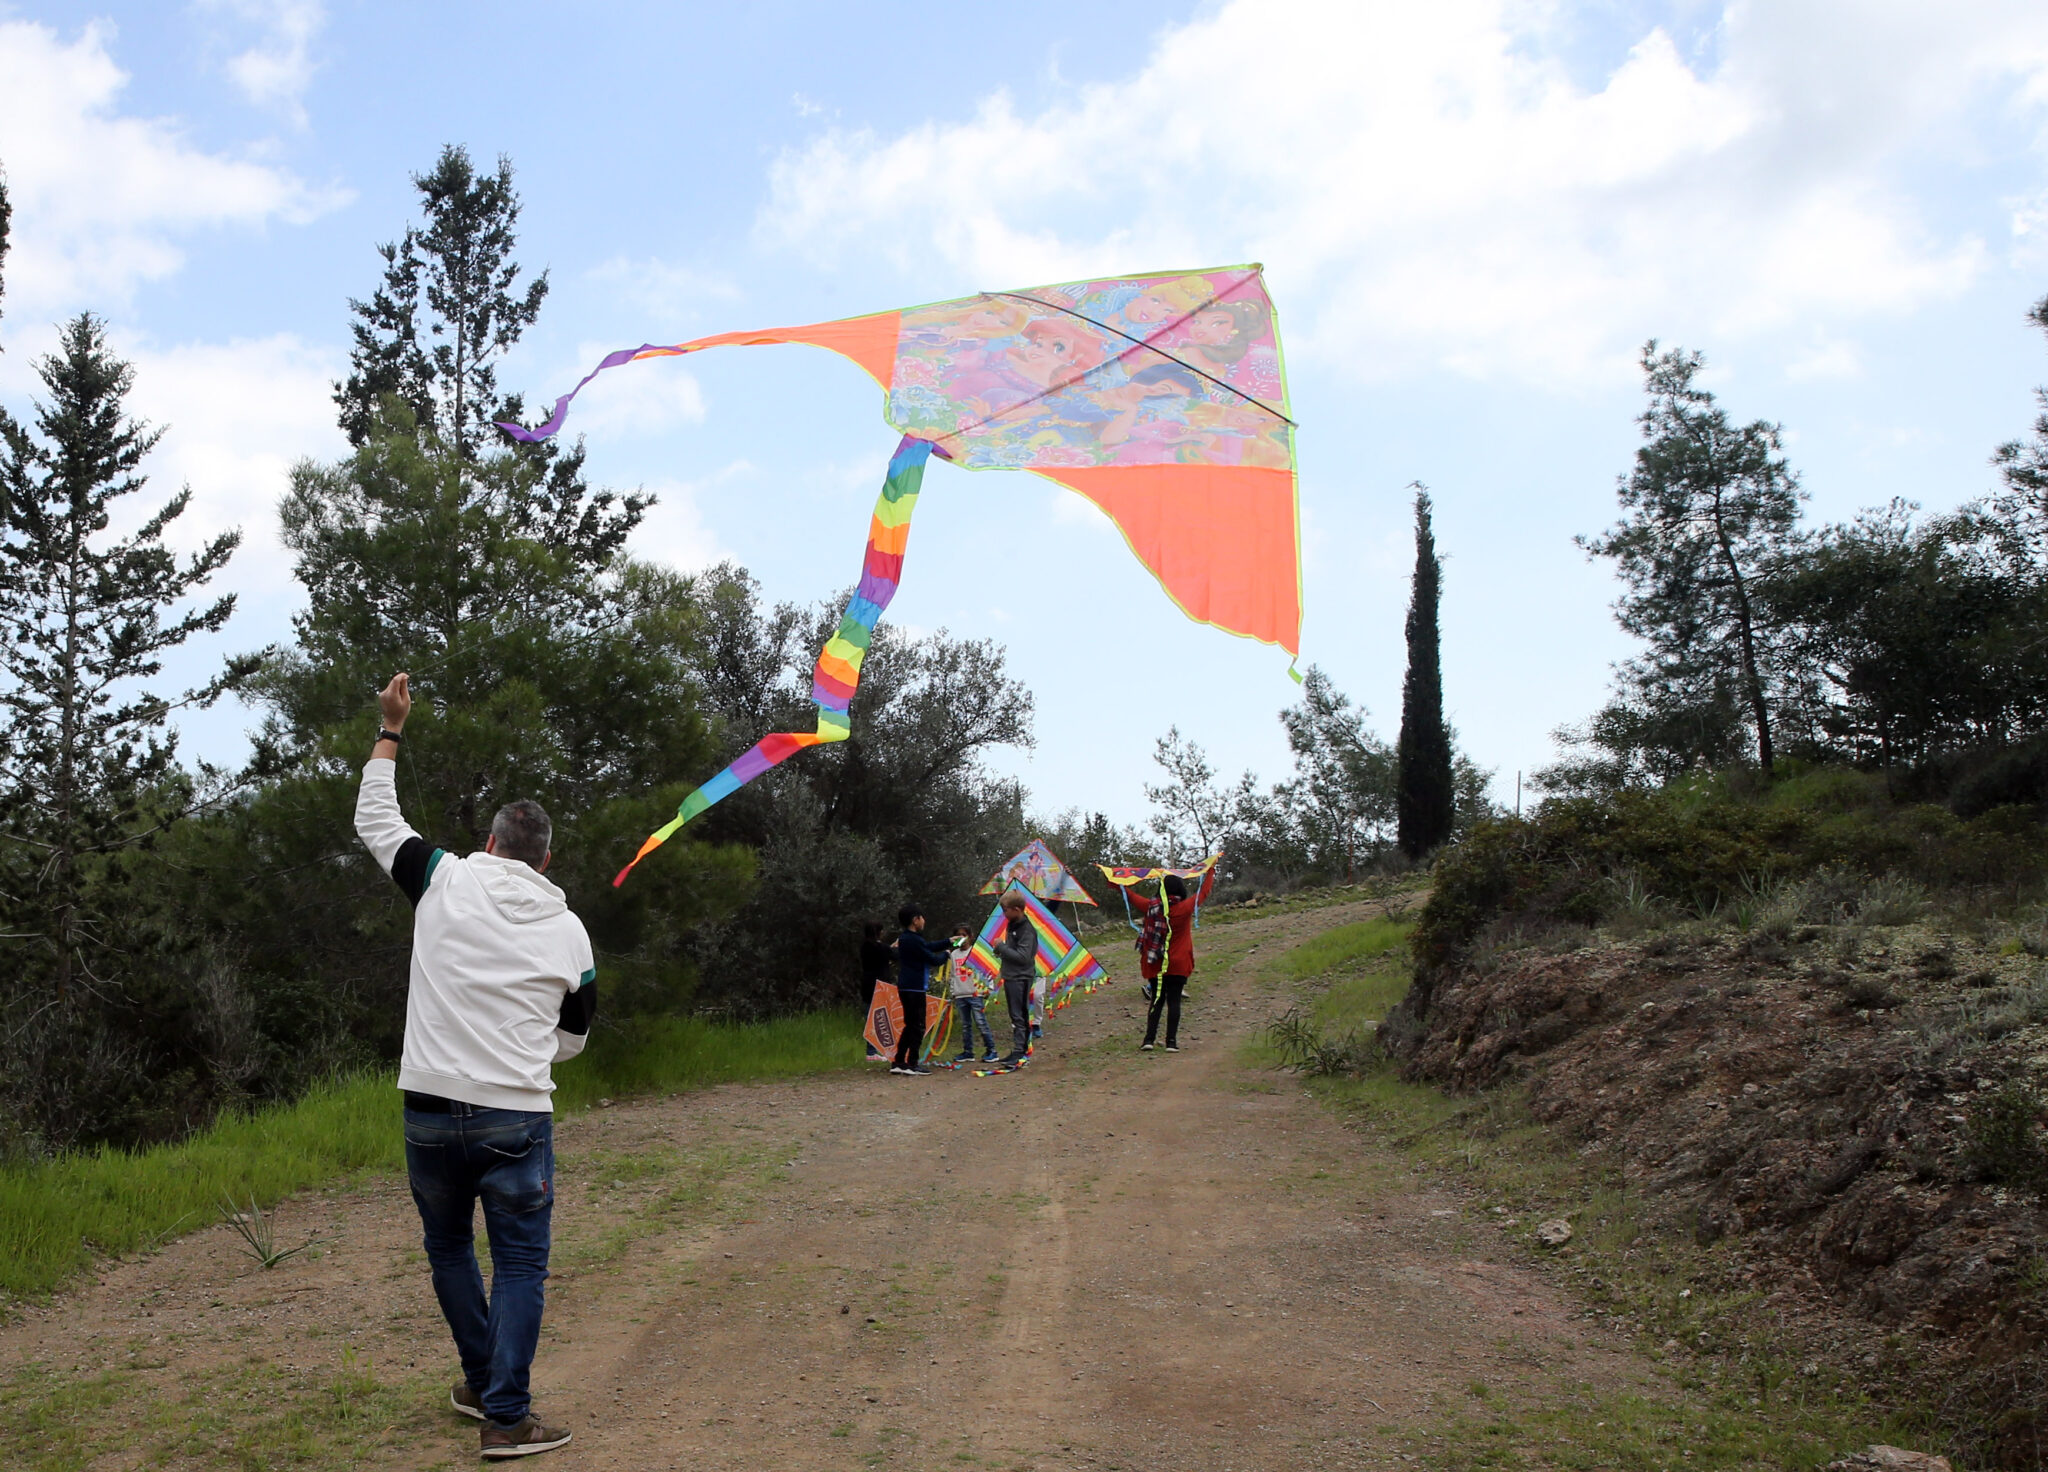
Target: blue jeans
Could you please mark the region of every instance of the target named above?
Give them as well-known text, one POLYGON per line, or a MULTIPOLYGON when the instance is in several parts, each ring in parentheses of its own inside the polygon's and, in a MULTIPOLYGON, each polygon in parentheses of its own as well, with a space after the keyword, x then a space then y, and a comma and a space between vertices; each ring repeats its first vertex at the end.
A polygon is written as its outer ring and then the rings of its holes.
POLYGON ((406 1156, 412 1194, 421 1217, 434 1291, 454 1338, 467 1384, 479 1392, 486 1416, 500 1426, 518 1425, 530 1411, 529 1374, 541 1324, 550 1245, 553 1163, 551 1113, 491 1109, 455 1103, 456 1114, 404 1110, 406 1156), (474 1208, 480 1197, 494 1269, 488 1304, 474 1249, 474 1208))
POLYGON ((974 1057, 974 1040, 977 1024, 985 1045, 984 1051, 994 1053, 994 1043, 986 1016, 984 999, 977 997, 955 997, 953 1002, 957 1012, 962 1032, 960 1060, 974 1057))

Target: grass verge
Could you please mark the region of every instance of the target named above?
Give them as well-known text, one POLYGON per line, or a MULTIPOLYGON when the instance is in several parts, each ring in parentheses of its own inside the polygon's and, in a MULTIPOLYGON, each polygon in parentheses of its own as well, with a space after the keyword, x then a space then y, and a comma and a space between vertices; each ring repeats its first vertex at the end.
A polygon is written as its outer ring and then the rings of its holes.
MULTIPOLYGON (((46 1294, 89 1267, 96 1256, 146 1250, 211 1221, 223 1196, 267 1205, 295 1191, 359 1171, 390 1171, 403 1165, 397 1101, 390 1075, 371 1075, 326 1083, 292 1103, 226 1117, 183 1141, 134 1152, 105 1149, 0 1169, 0 1296, 46 1294)), ((860 1067, 859 1018, 854 1012, 824 1011, 753 1024, 716 1024, 681 1018, 653 1019, 595 1037, 584 1057, 561 1067, 556 1107, 569 1110, 638 1093, 685 1091, 727 1082, 811 1074, 860 1067)))
POLYGON ((7 1466, 29 1472, 75 1472, 116 1459, 128 1466, 138 1454, 147 1465, 204 1466, 240 1469, 302 1468, 309 1472, 345 1472, 404 1447, 446 1452, 433 1465, 448 1467, 474 1444, 474 1430, 437 1411, 435 1392, 443 1382, 417 1373, 385 1379, 367 1364, 347 1357, 335 1367, 309 1373, 289 1371, 257 1362, 211 1367, 195 1376, 184 1375, 175 1387, 133 1371, 109 1370, 63 1380, 44 1366, 31 1366, 0 1385, 0 1415, 10 1427, 7 1466))
MULTIPOLYGON (((1711 1249, 1660 1235, 1647 1226, 1646 1203, 1618 1173, 1586 1160, 1532 1117, 1512 1087, 1462 1099, 1402 1080, 1384 1057, 1357 1051, 1368 1063, 1348 1076, 1308 1078, 1304 1083, 1324 1103, 1403 1156, 1413 1172, 1465 1196, 1472 1225, 1544 1258, 1581 1307, 1581 1316, 1631 1340, 1657 1371, 1648 1384, 1623 1390, 1576 1385, 1568 1396, 1540 1399, 1475 1385, 1469 1407, 1451 1411, 1431 1433, 1430 1464, 1456 1472, 1488 1468, 1808 1470, 1872 1442, 1926 1440, 1931 1427, 1916 1407, 1878 1405, 1839 1373, 1789 1357, 1754 1296, 1725 1288, 1711 1249), (1551 1217, 1571 1221, 1575 1239, 1556 1253, 1535 1246, 1533 1228, 1551 1217)), ((1301 1008, 1325 1037, 1362 1036, 1407 989, 1409 924, 1376 920, 1323 932, 1265 963, 1267 977, 1296 991, 1301 1008)), ((1243 1061, 1271 1068, 1281 1056, 1270 1039, 1248 1043, 1243 1061)))

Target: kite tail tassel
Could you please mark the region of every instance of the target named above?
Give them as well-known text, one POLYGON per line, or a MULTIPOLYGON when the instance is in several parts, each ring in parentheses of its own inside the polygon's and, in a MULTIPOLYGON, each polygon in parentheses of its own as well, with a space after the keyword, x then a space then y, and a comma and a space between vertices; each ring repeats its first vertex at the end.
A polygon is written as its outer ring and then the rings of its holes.
MULTIPOLYGON (((814 732, 772 732, 684 799, 675 818, 647 838, 636 855, 614 878, 613 887, 620 887, 639 862, 690 821, 734 791, 806 747, 845 740, 850 736, 850 708, 872 632, 898 589, 910 524, 928 457, 934 453, 952 458, 930 440, 905 435, 892 455, 875 510, 863 562, 863 574, 836 630, 820 653, 813 669, 812 692, 818 715, 814 732)), ((554 423, 566 407, 566 398, 557 407, 554 423)), ((634 354, 612 355, 621 362, 634 354)))

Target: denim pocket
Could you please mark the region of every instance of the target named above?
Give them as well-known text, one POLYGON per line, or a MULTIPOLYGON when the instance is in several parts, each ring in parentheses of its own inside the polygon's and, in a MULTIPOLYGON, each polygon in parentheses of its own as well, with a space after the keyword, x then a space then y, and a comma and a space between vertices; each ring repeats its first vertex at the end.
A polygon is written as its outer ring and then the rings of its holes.
POLYGON ((477 1140, 475 1158, 484 1166, 478 1190, 486 1199, 511 1212, 523 1214, 539 1210, 551 1202, 552 1153, 550 1131, 544 1125, 492 1133, 477 1140))

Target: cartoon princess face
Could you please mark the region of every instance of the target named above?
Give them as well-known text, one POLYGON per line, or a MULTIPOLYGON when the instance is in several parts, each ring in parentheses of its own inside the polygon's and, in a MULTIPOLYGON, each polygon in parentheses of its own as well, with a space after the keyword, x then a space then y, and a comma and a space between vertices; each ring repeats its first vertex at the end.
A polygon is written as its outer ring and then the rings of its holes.
POLYGON ((1216 303, 1192 315, 1182 329, 1182 334, 1197 356, 1217 367, 1232 365, 1243 359, 1253 345, 1267 330, 1271 319, 1266 308, 1258 302, 1236 300, 1216 303))
POLYGON ((1125 304, 1122 314, 1127 322, 1138 325, 1154 325, 1168 322, 1181 315, 1159 296, 1150 291, 1138 295, 1125 304))
POLYGON ((1228 311, 1213 307, 1196 313, 1190 317, 1184 329, 1186 342, 1201 345, 1219 345, 1228 343, 1239 328, 1236 317, 1228 311))
POLYGON ((1001 338, 1014 335, 1022 329, 1028 315, 1022 307, 1008 303, 996 303, 976 309, 955 320, 943 323, 941 330, 943 337, 948 340, 1001 338))
POLYGON ((1105 361, 1103 344, 1078 323, 1069 323, 1041 318, 1026 325, 1022 334, 1024 341, 1006 351, 1005 358, 1012 371, 1042 388, 1070 381, 1105 361))
POLYGON ((1142 325, 1155 325, 1180 319, 1212 300, 1217 290, 1208 278, 1196 274, 1173 280, 1155 283, 1134 297, 1122 308, 1126 322, 1142 325))

